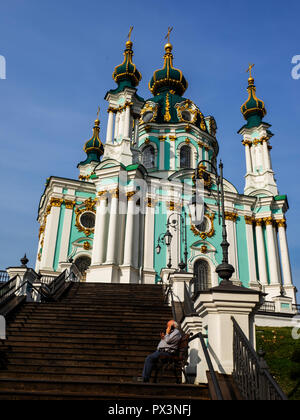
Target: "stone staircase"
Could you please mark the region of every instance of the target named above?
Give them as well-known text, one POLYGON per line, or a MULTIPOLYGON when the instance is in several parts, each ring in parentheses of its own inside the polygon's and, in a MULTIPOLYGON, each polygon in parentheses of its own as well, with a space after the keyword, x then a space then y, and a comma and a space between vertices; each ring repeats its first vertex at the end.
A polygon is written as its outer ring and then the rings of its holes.
POLYGON ((0 356, 5 362, 0 370, 0 399, 126 399, 137 399, 196 400, 209 399, 208 386, 177 385, 174 373, 168 370, 160 377, 158 384, 146 384, 138 382, 137 378, 141 376, 145 357, 156 349, 160 334, 165 328, 166 322, 172 318, 172 309, 164 304, 162 287, 154 285, 105 284, 93 283, 74 283, 58 302, 44 303, 24 303, 8 320, 7 339, 0 349, 0 356))

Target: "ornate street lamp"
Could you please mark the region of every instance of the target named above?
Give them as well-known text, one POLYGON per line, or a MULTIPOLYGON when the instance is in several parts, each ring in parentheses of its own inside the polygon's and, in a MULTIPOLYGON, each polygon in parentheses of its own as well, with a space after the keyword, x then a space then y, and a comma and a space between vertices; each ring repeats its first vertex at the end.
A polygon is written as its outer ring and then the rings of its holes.
POLYGON ((184 209, 182 214, 177 214, 173 213, 168 217, 167 224, 167 229, 166 233, 161 234, 158 239, 158 243, 156 249, 157 254, 160 254, 161 250, 161 244, 166 245, 168 249, 169 253, 169 261, 167 266, 169 269, 172 268, 172 262, 171 251, 170 247, 172 242, 173 236, 170 231, 171 228, 175 230, 179 228, 183 231, 184 229, 184 242, 185 246, 184 255, 184 261, 179 262, 179 267, 181 271, 185 270, 187 266, 187 259, 188 255, 187 246, 187 238, 186 217, 186 213, 184 209), (174 219, 171 221, 172 216, 180 216, 180 226, 178 220, 174 219))
MULTIPOLYGON (((219 174, 216 167, 210 162, 206 160, 202 160, 198 165, 196 171, 195 178, 200 180, 199 172, 199 168, 202 163, 206 163, 211 166, 212 170, 216 177, 217 192, 218 200, 217 198, 218 205, 219 225, 222 217, 222 239, 221 248, 222 246, 223 259, 221 264, 217 266, 216 271, 219 276, 222 280, 220 285, 226 285, 231 284, 230 279, 235 271, 234 267, 229 263, 228 254, 228 250, 230 245, 227 239, 227 232, 225 214, 224 186, 223 169, 223 164, 220 160, 219 169, 219 174)), ((195 204, 195 197, 190 205, 193 206, 193 201, 195 204)))

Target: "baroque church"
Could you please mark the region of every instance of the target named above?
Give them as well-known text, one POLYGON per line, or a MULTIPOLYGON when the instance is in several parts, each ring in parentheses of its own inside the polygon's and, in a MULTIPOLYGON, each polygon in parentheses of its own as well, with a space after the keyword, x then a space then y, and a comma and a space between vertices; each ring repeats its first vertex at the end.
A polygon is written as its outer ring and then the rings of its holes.
MULTIPOLYGON (((216 173, 219 159, 219 147, 217 139, 217 122, 213 116, 205 116, 196 104, 184 95, 189 85, 182 71, 173 66, 173 47, 169 40, 165 47, 162 68, 154 72, 149 84, 150 98, 145 100, 137 94, 142 77, 133 61, 133 44, 129 36, 125 49, 123 62, 114 69, 112 76, 117 86, 106 93, 108 120, 105 136, 100 133, 100 116, 98 111, 91 138, 84 145, 86 158, 78 164, 79 179, 70 179, 51 176, 47 181, 38 210, 38 219, 40 226, 36 265, 36 272, 49 277, 61 273, 68 262, 73 261, 82 273, 86 282, 155 284, 161 280, 163 271, 185 270, 194 275, 195 288, 206 290, 220 284, 216 268, 222 261, 222 228, 219 219, 216 173), (193 219, 190 208, 191 197, 198 187, 203 198, 201 221, 193 219)), ((270 301, 277 296, 284 295, 296 304, 296 289, 293 284, 286 231, 287 195, 279 194, 271 161, 271 125, 265 121, 266 109, 264 102, 256 96, 256 88, 250 65, 246 100, 240 109, 245 122, 238 132, 241 136, 241 154, 245 153, 245 187, 243 193, 238 192, 231 180, 224 180, 225 214, 229 246, 229 263, 236 269, 231 280, 235 285, 262 291, 267 294, 266 300, 270 301)))

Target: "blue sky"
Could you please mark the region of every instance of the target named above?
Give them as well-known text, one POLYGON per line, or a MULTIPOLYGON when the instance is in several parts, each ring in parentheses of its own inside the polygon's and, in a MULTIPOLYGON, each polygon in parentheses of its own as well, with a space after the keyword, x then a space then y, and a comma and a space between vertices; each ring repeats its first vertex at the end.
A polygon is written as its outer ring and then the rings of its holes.
POLYGON ((258 97, 265 101, 268 113, 264 120, 272 124, 272 162, 281 194, 287 194, 290 206, 288 214, 288 235, 295 283, 300 288, 300 262, 298 257, 300 249, 298 216, 300 207, 299 186, 299 148, 300 81, 291 77, 293 56, 300 54, 298 24, 300 4, 297 0, 289 0, 288 6, 274 0, 252 1, 235 0, 229 1, 213 0, 206 2, 192 0, 186 4, 181 1, 140 2, 136 0, 107 2, 92 0, 81 1, 75 0, 12 0, 1 3, 0 20, 0 55, 5 57, 7 65, 7 80, 0 80, 0 175, 1 206, 0 269, 17 264, 26 251, 33 266, 35 261, 39 226, 36 220, 38 204, 47 177, 54 175, 72 178, 78 178, 77 163, 84 159, 83 144, 90 136, 98 105, 101 109, 102 138, 104 138, 107 115, 104 94, 116 85, 111 77, 114 67, 120 64, 129 27, 133 24, 134 60, 143 77, 138 93, 145 98, 152 97, 147 87, 154 70, 162 66, 164 39, 169 25, 175 27, 171 37, 174 48, 174 65, 182 70, 190 85, 185 95, 194 101, 205 115, 213 115, 217 120, 220 154, 225 164, 225 176, 243 193, 245 168, 244 149, 237 131, 244 123, 239 107, 247 98, 247 75, 245 71, 249 62, 255 63, 254 74, 258 97))

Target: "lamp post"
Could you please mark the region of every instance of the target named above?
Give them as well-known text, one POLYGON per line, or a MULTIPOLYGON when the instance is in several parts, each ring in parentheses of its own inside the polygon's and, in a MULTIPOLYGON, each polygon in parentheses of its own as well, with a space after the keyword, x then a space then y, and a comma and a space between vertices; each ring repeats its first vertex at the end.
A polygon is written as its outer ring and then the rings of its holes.
MULTIPOLYGON (((172 213, 168 218, 167 223, 167 229, 166 233, 161 234, 158 239, 158 243, 156 249, 157 254, 160 254, 161 250, 160 244, 166 245, 169 251, 169 261, 167 266, 169 269, 172 268, 172 260, 170 247, 172 242, 173 236, 170 230, 171 228, 176 231, 179 227, 179 222, 175 219, 171 221, 172 216, 176 213, 172 213)), ((186 213, 183 208, 183 214, 184 215, 180 214, 180 231, 182 232, 184 228, 184 242, 185 246, 184 253, 184 262, 182 259, 178 266, 182 272, 187 268, 187 259, 188 255, 187 246, 187 236, 186 217, 186 213)))
MULTIPOLYGON (((210 162, 206 160, 202 160, 198 165, 196 171, 195 178, 200 180, 199 173, 199 166, 203 163, 207 163, 211 166, 212 170, 216 177, 217 193, 218 199, 218 203, 219 225, 222 217, 222 243, 221 243, 223 258, 221 264, 217 266, 216 271, 219 276, 222 280, 220 285, 226 285, 231 284, 230 279, 235 271, 234 267, 229 263, 228 254, 228 250, 230 245, 227 239, 227 232, 225 214, 224 186, 223 169, 223 164, 220 160, 219 169, 219 174, 216 167, 210 162)), ((195 203, 195 199, 191 202, 191 207, 195 203)))

